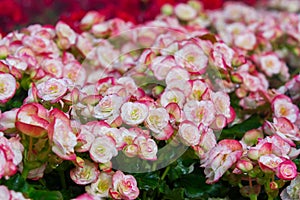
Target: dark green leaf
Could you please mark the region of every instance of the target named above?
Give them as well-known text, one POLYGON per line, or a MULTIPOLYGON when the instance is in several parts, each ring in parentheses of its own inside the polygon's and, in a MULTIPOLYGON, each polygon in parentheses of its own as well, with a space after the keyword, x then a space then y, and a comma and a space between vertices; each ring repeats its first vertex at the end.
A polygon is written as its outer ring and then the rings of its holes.
POLYGON ((38 190, 32 185, 27 182, 26 181, 20 174, 16 174, 16 175, 12 177, 3 183, 11 190, 12 190, 23 193, 25 196, 31 198, 29 199, 38 200, 61 200, 63 199, 62 194, 58 191, 38 190))
POLYGON ((168 200, 166 199, 172 200, 176 199, 177 200, 184 200, 184 189, 182 188, 177 188, 175 189, 174 189, 168 193, 164 195, 163 199, 168 200))
POLYGON ((136 174, 134 175, 137 181, 137 182, 139 189, 149 190, 152 189, 152 190, 156 189, 159 185, 160 178, 157 172, 154 172, 150 173, 146 173, 136 174))
POLYGON ((237 124, 229 128, 225 129, 223 129, 219 139, 227 139, 231 138, 236 139, 240 139, 243 137, 244 133, 252 129, 254 129, 260 127, 262 124, 263 123, 259 115, 253 115, 251 117, 239 124, 237 124))

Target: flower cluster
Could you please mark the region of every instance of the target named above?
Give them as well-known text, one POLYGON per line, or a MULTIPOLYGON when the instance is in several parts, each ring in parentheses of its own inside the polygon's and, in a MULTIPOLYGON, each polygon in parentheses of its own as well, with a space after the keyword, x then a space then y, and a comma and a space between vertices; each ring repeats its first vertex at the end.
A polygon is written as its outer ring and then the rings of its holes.
MULTIPOLYGON (((85 193, 76 199, 98 199, 106 196, 115 199, 136 199, 139 195, 138 183, 133 175, 126 174, 117 167, 121 165, 143 167, 150 171, 151 163, 163 160, 159 151, 163 145, 184 146, 193 150, 200 160, 208 184, 214 183, 223 177, 241 188, 241 193, 248 197, 258 195, 262 185, 269 197, 275 197, 287 181, 292 181, 298 176, 297 167, 294 161, 300 153, 298 146, 300 140, 299 90, 299 78, 296 57, 299 53, 298 37, 300 20, 293 14, 263 10, 257 11, 243 4, 229 3, 221 10, 205 12, 199 2, 191 1, 187 4, 168 5, 162 8, 163 13, 154 20, 143 24, 135 25, 117 18, 106 20, 97 12, 91 10, 82 19, 79 25, 82 32, 78 33, 61 20, 53 27, 36 24, 9 34, 0 40, 0 102, 3 108, 0 118, 0 155, 2 160, 0 166, 0 177, 9 178, 19 171, 24 178, 37 180, 65 164, 70 166, 68 174, 73 182, 85 188, 85 193), (255 117, 258 126, 249 128, 240 135, 226 134, 255 117), (218 34, 212 34, 208 28, 214 28, 218 34), (243 185, 245 180, 249 180, 249 186, 243 185), (269 20, 262 20, 267 16, 269 20)), ((7 196, 14 194, 3 187, 7 196)))

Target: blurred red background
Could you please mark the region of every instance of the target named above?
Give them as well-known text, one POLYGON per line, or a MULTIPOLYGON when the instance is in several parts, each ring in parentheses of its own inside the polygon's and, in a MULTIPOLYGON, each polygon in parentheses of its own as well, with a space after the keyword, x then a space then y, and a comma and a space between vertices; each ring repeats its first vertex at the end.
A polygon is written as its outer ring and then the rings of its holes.
MULTIPOLYGON (((154 18, 160 11, 161 6, 166 3, 174 5, 181 2, 187 2, 187 0, 0 0, 0 32, 3 36, 9 32, 27 25, 36 23, 45 24, 53 24, 62 19, 76 30, 78 27, 78 23, 80 20, 88 10, 96 10, 108 18, 118 17, 127 21, 131 21, 135 23, 140 23, 154 18)), ((203 4, 205 9, 216 9, 221 7, 226 0, 200 0, 203 4)), ((244 0, 243 2, 250 5, 254 5, 257 0, 244 0)))

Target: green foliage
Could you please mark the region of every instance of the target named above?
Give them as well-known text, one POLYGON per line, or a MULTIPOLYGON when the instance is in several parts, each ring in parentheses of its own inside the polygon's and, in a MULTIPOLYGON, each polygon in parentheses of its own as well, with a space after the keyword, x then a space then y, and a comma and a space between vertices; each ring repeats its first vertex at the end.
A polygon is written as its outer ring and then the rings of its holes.
POLYGON ((41 187, 41 185, 37 186, 30 184, 25 180, 24 179, 20 174, 17 174, 6 181, 3 181, 2 179, 2 184, 6 185, 10 190, 21 192, 27 197, 34 200, 62 200, 63 198, 61 192, 57 191, 50 191, 45 187, 41 187))

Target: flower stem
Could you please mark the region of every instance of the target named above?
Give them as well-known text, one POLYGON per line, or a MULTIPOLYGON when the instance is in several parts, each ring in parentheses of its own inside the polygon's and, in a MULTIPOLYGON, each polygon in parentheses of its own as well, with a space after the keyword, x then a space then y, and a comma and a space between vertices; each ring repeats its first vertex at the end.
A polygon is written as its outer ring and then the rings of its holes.
POLYGON ((250 200, 257 200, 257 195, 255 194, 250 194, 249 198, 250 196, 250 200))
POLYGON ((24 165, 23 169, 22 174, 21 173, 22 178, 27 179, 28 173, 29 173, 29 169, 26 165, 26 163, 24 163, 24 165))
POLYGON ((168 166, 165 170, 161 177, 161 180, 165 180, 163 179, 165 178, 167 174, 170 169, 170 166, 168 166))
POLYGON ((65 180, 65 175, 63 170, 59 170, 58 173, 59 173, 60 181, 61 185, 64 190, 67 189, 66 183, 65 180))
POLYGON ((28 155, 27 154, 27 159, 30 160, 30 156, 32 153, 33 142, 33 138, 31 137, 29 137, 29 149, 27 153, 28 155))

